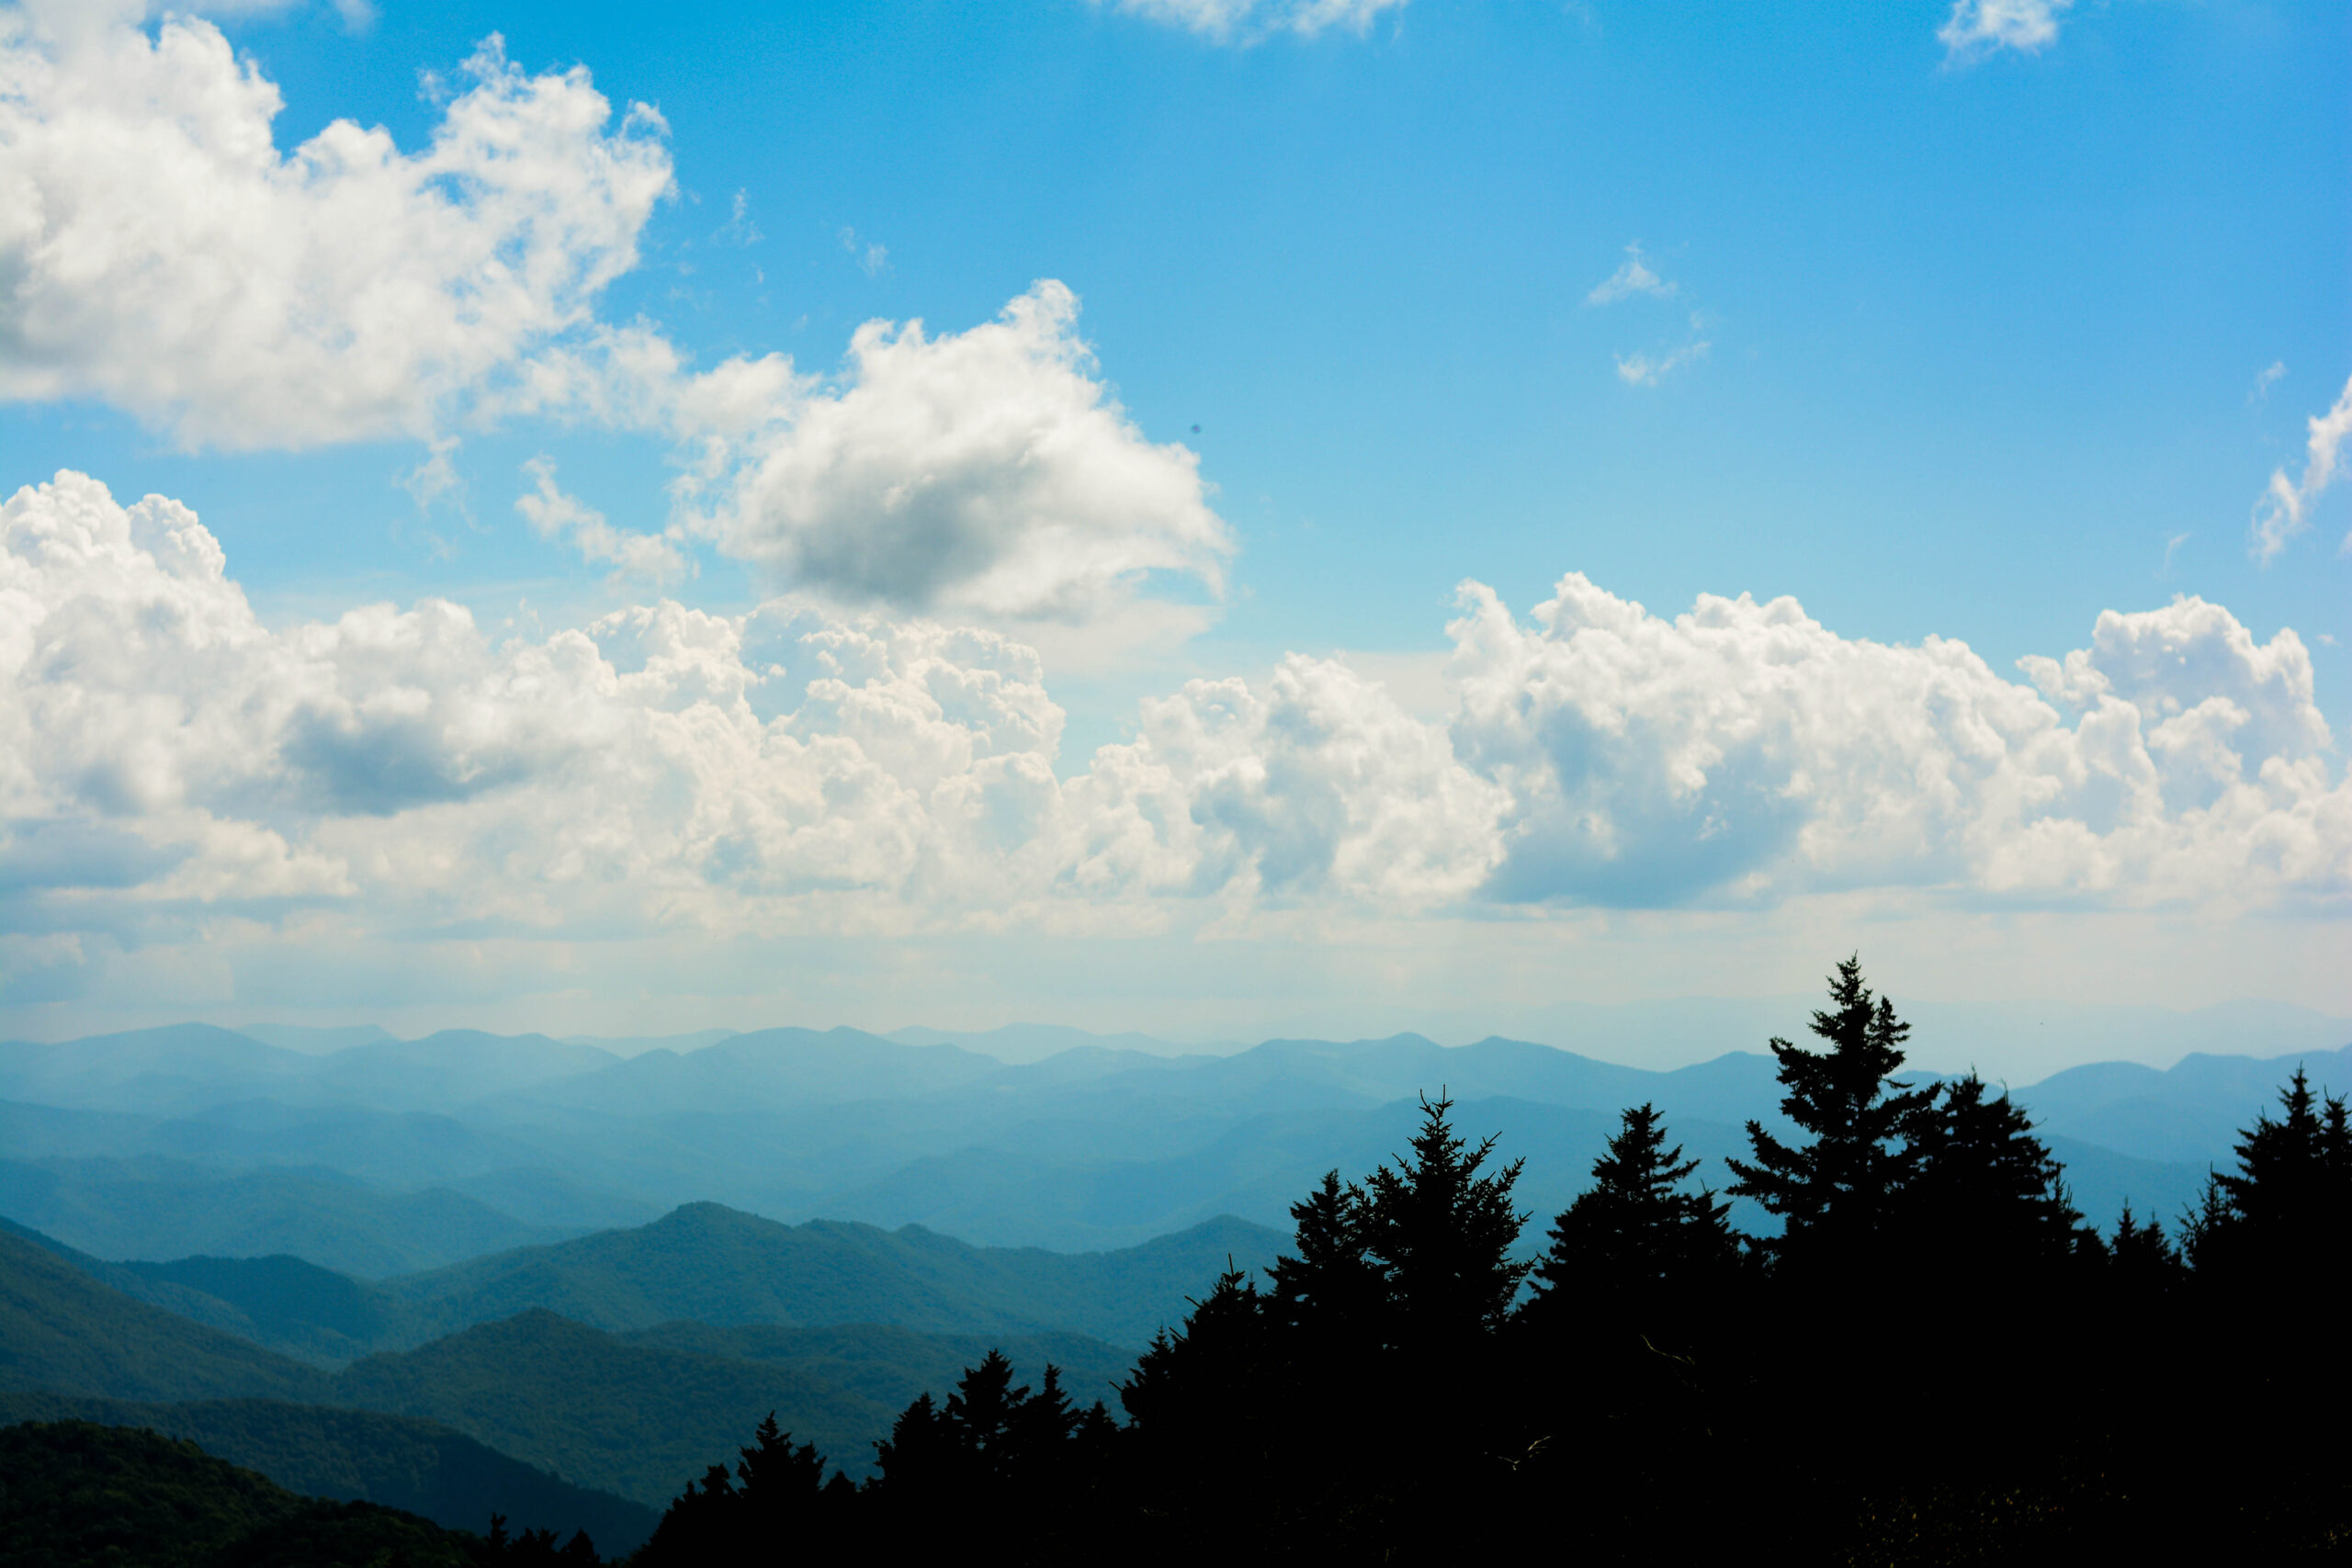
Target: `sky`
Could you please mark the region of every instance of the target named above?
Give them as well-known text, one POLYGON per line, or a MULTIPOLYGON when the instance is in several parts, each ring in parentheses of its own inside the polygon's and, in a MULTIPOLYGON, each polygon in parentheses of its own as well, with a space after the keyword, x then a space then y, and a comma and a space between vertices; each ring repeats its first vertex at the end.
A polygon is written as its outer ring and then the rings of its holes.
POLYGON ((639 1034, 786 1023, 985 1029, 1019 1019, 1183 1038, 1534 1029, 1577 1007, 1804 994, 1848 951, 1900 1002, 2352 1010, 2352 486, 2337 483, 2352 398, 2352 8, 2225 0, 2014 0, 1736 7, 1504 0, 1043 0, 999 5, 228 4, 165 13, 125 0, 0 5, 0 1034, 46 1039, 182 1018, 639 1034))

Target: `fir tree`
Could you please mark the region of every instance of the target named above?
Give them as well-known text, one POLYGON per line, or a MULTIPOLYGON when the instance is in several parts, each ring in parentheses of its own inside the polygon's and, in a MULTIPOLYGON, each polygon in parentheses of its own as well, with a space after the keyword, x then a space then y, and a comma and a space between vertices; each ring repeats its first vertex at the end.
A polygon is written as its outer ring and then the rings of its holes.
POLYGON ((1012 1387, 1012 1366, 1000 1351, 990 1348, 978 1368, 968 1368, 945 1403, 941 1421, 951 1443, 986 1472, 1001 1472, 1009 1454, 1009 1439, 1031 1394, 1026 1386, 1012 1387))
POLYGON ((1370 1176, 1364 1212, 1364 1251, 1384 1269, 1396 1337, 1426 1353, 1462 1346, 1499 1327, 1532 1263, 1513 1261, 1510 1255, 1529 1216, 1510 1206, 1511 1193, 1524 1163, 1517 1159, 1487 1175, 1479 1175, 1498 1141, 1491 1135, 1474 1147, 1453 1132, 1447 1118, 1453 1102, 1443 1095, 1434 1102, 1422 1099, 1423 1123, 1412 1140, 1410 1155, 1370 1176))
POLYGON ((2128 1201, 2124 1205, 2108 1249, 2109 1273, 2127 1303, 2150 1303, 2170 1295, 2179 1286, 2187 1272, 2181 1252, 2165 1235, 2160 1221, 2139 1224, 2128 1201))
POLYGON ((1283 1325, 1305 1332, 1308 1343, 1342 1354, 1356 1351, 1366 1339, 1375 1339, 1387 1289, 1380 1269, 1365 1255, 1369 1207, 1362 1187, 1342 1183, 1336 1169, 1328 1172, 1317 1190, 1289 1208, 1295 1224, 1294 1254, 1278 1258, 1270 1269, 1265 1300, 1268 1313, 1283 1325))
POLYGON ((878 1490, 898 1495, 924 1495, 952 1482, 956 1471, 957 1447, 931 1394, 925 1391, 895 1419, 889 1438, 875 1442, 878 1490))
POLYGON ((2006 1094, 1988 1098, 1984 1081, 1973 1073, 1944 1085, 1939 1103, 1924 1105, 1905 1128, 1911 1165, 1903 1207, 1906 1226, 1905 1251, 1916 1258, 1931 1253, 1939 1272, 1976 1281, 2007 1279, 2021 1270, 2049 1267, 2098 1244, 2071 1203, 2062 1168, 2033 1133, 2030 1116, 2006 1094))
POLYGON ((1581 1312, 1639 1325, 1652 1324, 1720 1284, 1736 1268, 1740 1246, 1728 1223, 1728 1203, 1715 1203, 1712 1190, 1686 1189, 1700 1162, 1683 1159, 1681 1146, 1666 1149, 1663 1120, 1653 1105, 1625 1110, 1621 1129, 1591 1168, 1595 1183, 1559 1215, 1549 1234, 1550 1247, 1534 1269, 1536 1293, 1525 1309, 1532 1320, 1560 1317, 1572 1301, 1581 1312))
POLYGON ((1770 1043, 1785 1093, 1781 1110, 1813 1139, 1802 1148, 1786 1145, 1752 1120, 1747 1124, 1753 1162, 1728 1161, 1738 1179, 1726 1190, 1729 1195, 1749 1197, 1784 1222, 1783 1235, 1764 1245, 1774 1257, 1790 1263, 1835 1270, 1860 1266, 1892 1227, 1896 1205, 1915 1164, 1906 1137, 1936 1096, 1932 1087, 1916 1090, 1891 1078, 1905 1060, 1902 1047, 1910 1032, 1883 997, 1874 999, 1861 975, 1858 957, 1849 957, 1829 980, 1830 1010, 1815 1011, 1810 1028, 1830 1049, 1815 1053, 1775 1037, 1770 1043))

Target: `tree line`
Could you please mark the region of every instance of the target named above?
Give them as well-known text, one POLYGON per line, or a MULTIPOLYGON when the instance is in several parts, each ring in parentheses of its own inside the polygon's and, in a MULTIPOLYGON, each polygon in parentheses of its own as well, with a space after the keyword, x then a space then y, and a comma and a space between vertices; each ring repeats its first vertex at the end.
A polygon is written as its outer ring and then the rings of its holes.
POLYGON ((2346 1379, 2318 1324, 2340 1310, 2352 1213, 2352 1135, 2344 1098, 2315 1094, 2299 1069, 2188 1212, 2171 1220, 2125 1208, 2104 1234, 2084 1218, 2025 1111, 1973 1076, 1920 1084, 1901 1077, 1909 1030, 1850 958, 1838 965, 1808 1046, 1771 1041, 1791 1140, 1753 1122, 1721 1194, 1703 1187, 1654 1106, 1628 1108, 1584 1192, 1551 1223, 1535 1257, 1519 1245, 1534 1217, 1513 1204, 1521 1165, 1455 1130, 1450 1099, 1427 1100, 1408 1152, 1354 1182, 1333 1171, 1291 1208, 1295 1244, 1260 1282, 1234 1269, 1154 1340, 1116 1392, 1125 1420, 1073 1401, 1050 1365, 1033 1390, 993 1351, 941 1402, 919 1397, 876 1446, 875 1476, 857 1486, 768 1420, 733 1467, 716 1465, 672 1506, 639 1562, 747 1562, 817 1549, 925 1559, 987 1540, 991 1557, 1040 1562, 1088 1558, 1453 1562, 1532 1541, 1605 1561, 1781 1550, 1849 1562, 2025 1561, 2128 1551, 2156 1558, 2339 1551, 2352 1542, 2352 1486, 2331 1463, 2346 1379), (1771 1235, 1742 1235, 1730 1219, 1739 1197, 1779 1222, 1771 1235))

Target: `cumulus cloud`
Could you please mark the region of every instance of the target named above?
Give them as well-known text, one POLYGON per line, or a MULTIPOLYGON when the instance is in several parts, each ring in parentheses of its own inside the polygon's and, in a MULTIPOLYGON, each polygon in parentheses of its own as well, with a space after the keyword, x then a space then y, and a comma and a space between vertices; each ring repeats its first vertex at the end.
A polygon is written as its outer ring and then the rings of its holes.
POLYGON ((1669 622, 1571 573, 1524 627, 1483 587, 1466 588, 1452 676, 1461 695, 1452 738, 1464 761, 1509 790, 1513 802, 1496 897, 1642 904, 1705 897, 1765 900, 1823 888, 1898 886, 1962 889, 1973 897, 2094 898, 2130 903, 2352 892, 2352 787, 2329 760, 2330 736, 2314 703, 2310 656, 2290 629, 2260 645, 2223 608, 2188 598, 2151 613, 2101 615, 2089 649, 2024 661, 2031 686, 2001 678, 1963 644, 1932 636, 1914 649, 1842 638, 1806 616, 1794 600, 1705 597, 1669 622))
POLYGON ((287 448, 381 436, 433 434, 461 406, 550 342, 588 324, 598 291, 636 263, 638 234, 672 181, 658 114, 633 105, 618 123, 583 69, 532 76, 507 61, 494 35, 468 62, 427 147, 404 154, 385 131, 340 119, 288 153, 272 141, 280 93, 207 21, 168 16, 151 36, 137 25, 139 7, 44 3, 0 15, 0 397, 21 400, 96 397, 155 423, 189 446, 287 448))
MULTIPOLYGON (((2223 908, 2352 899, 2352 794, 2313 698, 2312 661, 2291 630, 2260 642, 2222 608, 2195 599, 2098 620, 2088 646, 2004 679, 1957 641, 1894 647, 1838 637, 1790 601, 1707 598, 1668 620, 1572 575, 1523 623, 1484 587, 1465 585, 1441 717, 1424 716, 1340 661, 1292 656, 1263 680, 1200 680, 1139 707, 1131 738, 1062 767, 1062 716, 1032 649, 997 632, 780 599, 734 617, 657 601, 540 637, 493 637, 458 604, 361 605, 333 620, 273 630, 254 616, 211 535, 184 505, 155 496, 125 507, 95 480, 67 472, 0 504, 0 914, 27 940, 322 910, 381 932, 872 931, 1075 922, 1146 929, 1181 909, 1245 925, 1262 911, 1351 909, 1382 919, 1481 906, 1746 905, 1838 890, 1898 888, 1979 904, 2223 908)), ((0 957, 46 987, 78 949, 52 942, 0 957)))
POLYGON ((1593 288, 1585 298, 1584 303, 1589 306, 1608 305, 1640 294, 1666 299, 1677 293, 1678 284, 1663 279, 1647 266, 1638 243, 1626 245, 1627 259, 1607 278, 1593 288))
POLYGON ((1066 287, 1047 280, 1010 304, 998 319, 959 333, 928 336, 920 323, 869 322, 855 333, 841 384, 796 398, 775 425, 753 436, 706 527, 726 551, 770 570, 781 581, 851 602, 1002 617, 1091 618, 1123 604, 1151 573, 1185 574, 1218 590, 1233 538, 1208 504, 1195 456, 1181 446, 1150 444, 1092 373, 1092 355, 1077 333, 1078 299, 1066 287))
POLYGON ((2060 17, 2072 6, 2073 0, 1957 0, 1936 37, 1947 49, 1947 60, 1968 62, 2005 49, 2034 54, 2056 40, 2060 17))
POLYGON ((1408 0, 1115 0, 1116 8, 1125 13, 1182 28, 1216 42, 1253 41, 1272 34, 1285 32, 1306 39, 1334 29, 1363 34, 1385 11, 1400 10, 1408 0))
MULTIPOLYGON (((2352 378, 2325 413, 2309 418, 2304 471, 2300 479, 2290 479, 2284 466, 2276 468, 2264 493, 2256 505, 2250 527, 2250 553, 2266 567, 2280 554, 2293 539, 2312 527, 2311 514, 2316 501, 2338 478, 2341 449, 2352 428, 2352 378)), ((2348 533, 2342 549, 2352 551, 2352 533, 2348 533)))

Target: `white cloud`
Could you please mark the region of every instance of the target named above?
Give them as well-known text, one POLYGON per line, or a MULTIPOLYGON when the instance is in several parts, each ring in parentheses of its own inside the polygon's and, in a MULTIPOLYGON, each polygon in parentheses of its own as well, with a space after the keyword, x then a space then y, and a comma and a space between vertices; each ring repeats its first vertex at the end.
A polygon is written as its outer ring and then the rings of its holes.
POLYGON ((1188 30, 1215 42, 1252 41, 1281 31, 1309 39, 1333 28, 1363 35, 1384 12, 1402 9, 1408 0, 1114 0, 1118 11, 1188 30))
POLYGON ((1677 291, 1679 285, 1663 279, 1647 267, 1638 243, 1626 245, 1627 259, 1607 278, 1593 288, 1585 298, 1584 303, 1589 306, 1608 305, 1640 294, 1660 299, 1671 298, 1677 291))
MULTIPOLYGON (((1199 681, 1140 706, 1132 739, 1101 748, 1068 780, 1057 767, 1064 722, 1032 649, 994 632, 778 600, 737 617, 658 602, 539 637, 493 638, 457 604, 360 605, 333 621, 271 630, 254 615, 213 537, 183 505, 154 496, 125 508, 95 481, 69 472, 0 505, 0 914, 23 936, 182 942, 220 918, 285 927, 331 918, 349 942, 465 932, 514 941, 698 931, 752 937, 958 930, 1154 930, 1176 915, 1242 934, 1264 919, 1393 922, 1481 906, 1741 906, 1893 888, 1971 908, 2352 908, 2352 795, 2313 699, 2312 660, 2290 630, 2260 644, 2222 608, 2196 600, 2099 619, 2086 649, 2024 662, 2030 684, 2002 678, 1957 641, 1895 647, 1838 637, 1788 601, 1707 598, 1668 621, 1572 576, 1522 625, 1486 589, 1467 584, 1436 720, 1337 661, 1293 656, 1263 681, 1199 681)), ((47 987, 73 953, 54 942, 0 958, 47 987)))
POLYGON ((1825 887, 1935 886, 1982 898, 2086 898, 2128 904, 2352 893, 2352 787, 2331 764, 2307 653, 2290 630, 2261 646, 2222 608, 2188 598, 2154 612, 2100 616, 2090 649, 2025 662, 2035 687, 2001 679, 1963 644, 1932 637, 1915 649, 1845 639, 1807 618, 1795 602, 1702 597, 1691 611, 1667 622, 1571 573, 1523 628, 1485 588, 1468 587, 1453 674, 1462 698, 1453 739, 1464 761, 1510 790, 1514 804, 1495 893, 1503 898, 1640 903, 1724 897, 1769 901, 1825 887))
MULTIPOLYGON (((2290 480, 2283 465, 2275 470, 2264 493, 2256 505, 2250 527, 2250 552, 2258 562, 2267 566, 2296 537, 2312 527, 2311 513, 2319 497, 2338 479, 2340 453, 2347 434, 2352 434, 2352 378, 2326 413, 2309 418, 2304 472, 2299 480, 2290 480)), ((2343 549, 2352 550, 2352 533, 2347 533, 2343 549)))
POLYGON ((403 154, 386 132, 339 119, 288 154, 272 143, 280 93, 208 22, 172 16, 148 37, 130 9, 48 2, 0 16, 0 399, 99 398, 168 430, 187 446, 284 448, 390 435, 432 435, 485 387, 549 343, 587 325, 597 292, 635 263, 638 234, 672 182, 658 115, 634 105, 618 127, 583 69, 531 77, 506 61, 495 36, 470 60, 425 149, 403 154))
POLYGON ((553 461, 541 456, 525 463, 524 471, 534 482, 535 490, 515 499, 515 509, 540 538, 566 541, 588 560, 612 562, 620 575, 660 583, 687 575, 689 564, 668 538, 615 529, 603 514, 559 489, 553 461))
POLYGON ((2288 373, 2283 361, 2275 361, 2257 375, 2254 387, 2248 397, 2250 404, 2267 401, 2270 389, 2288 373))
POLYGON ((1951 61, 1972 61, 2006 49, 2034 54, 2056 40, 2060 17, 2072 6, 2073 0, 1957 0, 1937 36, 1951 61))
POLYGON ((1690 343, 1656 356, 1641 352, 1615 356, 1616 370, 1620 379, 1629 385, 1656 386, 1674 372, 1706 356, 1711 347, 1710 341, 1695 339, 1690 343))
POLYGON ((870 322, 858 330, 838 389, 802 389, 778 423, 749 438, 707 528, 727 552, 768 568, 784 582, 847 601, 996 617, 1096 618, 1123 605, 1151 573, 1184 574, 1218 590, 1233 538, 1207 502, 1195 456, 1181 446, 1150 444, 1092 374, 1091 354, 1077 333, 1078 300, 1063 285, 1046 280, 1010 304, 997 320, 957 333, 929 337, 920 323, 870 322))

